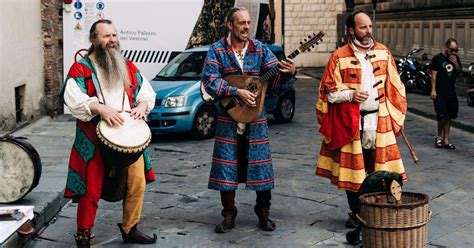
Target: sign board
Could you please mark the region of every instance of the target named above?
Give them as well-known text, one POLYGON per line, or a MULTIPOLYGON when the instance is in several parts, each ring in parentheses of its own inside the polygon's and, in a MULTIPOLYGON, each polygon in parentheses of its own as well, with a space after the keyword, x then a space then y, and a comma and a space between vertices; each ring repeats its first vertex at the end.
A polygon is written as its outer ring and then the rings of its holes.
POLYGON ((132 60, 148 79, 153 78, 168 61, 172 54, 184 50, 190 37, 203 4, 204 0, 74 0, 69 12, 64 10, 63 15, 64 79, 74 61, 75 54, 82 49, 86 49, 91 45, 88 38, 91 25, 99 19, 111 19, 117 29, 123 56, 132 60))
MULTIPOLYGON (((108 19, 112 21, 117 29, 119 40, 123 55, 134 62, 147 79, 151 80, 172 57, 186 48, 204 4, 204 0, 73 0, 69 7, 63 9, 63 57, 64 79, 74 61, 81 55, 83 50, 90 47, 89 36, 89 31, 92 24, 99 19, 108 19)), ((249 36, 263 39, 268 30, 269 6, 269 0, 235 0, 235 6, 248 8, 253 25, 249 36)))

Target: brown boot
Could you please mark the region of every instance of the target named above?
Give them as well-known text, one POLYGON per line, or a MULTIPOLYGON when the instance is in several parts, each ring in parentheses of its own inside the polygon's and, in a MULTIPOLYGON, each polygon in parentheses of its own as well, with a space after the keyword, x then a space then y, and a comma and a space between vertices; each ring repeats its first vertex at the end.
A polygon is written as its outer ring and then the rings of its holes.
POLYGON ((129 233, 128 234, 124 233, 122 227, 122 223, 118 223, 117 225, 118 225, 122 234, 123 242, 126 243, 148 244, 152 244, 156 243, 157 238, 156 234, 153 234, 153 238, 143 233, 137 229, 137 224, 133 226, 129 233))
POLYGON ((223 222, 219 224, 215 227, 215 232, 218 233, 226 233, 228 232, 235 227, 235 220, 237 213, 237 209, 235 208, 233 209, 225 210, 227 209, 222 210, 222 215, 224 218, 223 222))
POLYGON ((259 227, 264 231, 273 231, 276 229, 276 225, 269 217, 269 208, 259 208, 256 206, 255 205, 254 210, 255 212, 258 217, 259 221, 259 227))
POLYGON ((89 248, 90 246, 90 240, 94 238, 94 236, 91 232, 91 230, 80 230, 74 235, 76 243, 76 244, 78 248, 89 248))

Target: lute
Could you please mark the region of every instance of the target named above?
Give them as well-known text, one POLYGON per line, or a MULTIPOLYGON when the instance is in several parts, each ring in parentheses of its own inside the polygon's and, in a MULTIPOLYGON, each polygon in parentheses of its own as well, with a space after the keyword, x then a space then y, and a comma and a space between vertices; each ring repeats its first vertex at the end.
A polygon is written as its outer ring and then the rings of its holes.
MULTIPOLYGON (((222 78, 229 83, 229 85, 242 89, 246 89, 256 94, 256 107, 250 107, 237 96, 229 97, 225 97, 220 100, 222 107, 226 109, 231 118, 237 122, 244 123, 249 123, 257 119, 263 108, 265 99, 265 94, 267 89, 268 81, 274 77, 278 70, 278 67, 274 67, 263 75, 258 77, 254 76, 238 75, 232 75, 222 78)), ((300 46, 290 54, 287 58, 292 59, 304 52, 309 51, 321 42, 325 32, 320 31, 319 33, 308 36, 308 40, 304 38, 304 42, 300 42, 300 46)))

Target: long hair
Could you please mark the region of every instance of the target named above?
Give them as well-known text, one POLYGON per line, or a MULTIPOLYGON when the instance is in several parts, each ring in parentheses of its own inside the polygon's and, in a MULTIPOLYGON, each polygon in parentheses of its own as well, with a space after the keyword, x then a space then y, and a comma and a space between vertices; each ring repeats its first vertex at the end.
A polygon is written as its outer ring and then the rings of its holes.
POLYGON ((244 11, 248 12, 248 10, 246 8, 242 7, 235 7, 231 9, 228 13, 226 17, 226 23, 229 22, 233 23, 233 22, 235 18, 235 16, 234 16, 236 12, 244 11))
MULTIPOLYGON (((102 20, 98 20, 92 24, 92 25, 89 32, 89 41, 92 43, 94 39, 96 39, 98 35, 97 30, 97 25, 100 24, 107 24, 112 25, 112 21, 107 19, 100 19, 102 20)), ((94 47, 92 44, 88 50, 88 54, 92 54, 94 51, 94 47)))

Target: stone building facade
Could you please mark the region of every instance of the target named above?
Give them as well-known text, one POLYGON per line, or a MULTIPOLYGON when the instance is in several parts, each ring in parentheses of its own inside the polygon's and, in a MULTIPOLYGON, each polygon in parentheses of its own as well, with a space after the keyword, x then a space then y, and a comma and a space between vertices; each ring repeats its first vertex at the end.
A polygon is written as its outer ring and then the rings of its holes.
MULTIPOLYGON (((442 52, 444 43, 448 38, 453 37, 457 39, 460 50, 458 54, 465 69, 466 70, 470 62, 474 62, 474 0, 379 0, 376 7, 375 16, 375 37, 390 48, 392 52, 395 56, 404 56, 414 48, 423 48, 424 50, 417 55, 419 58, 424 51, 428 54, 430 59, 435 55, 442 52)), ((355 10, 363 10, 372 15, 372 0, 355 0, 355 10)), ((468 80, 460 80, 457 91, 461 95, 465 94, 468 84, 468 80)))
POLYGON ((0 83, 3 87, 0 96, 0 134, 6 133, 22 126, 27 123, 40 117, 45 114, 53 116, 62 112, 62 106, 58 100, 62 76, 62 21, 60 15, 62 8, 62 1, 54 0, 43 0, 39 1, 21 0, 14 1, 6 0, 0 0, 0 52, 2 59, 0 70, 0 83))
POLYGON ((337 36, 337 16, 346 11, 345 0, 275 0, 276 16, 275 24, 276 44, 284 44, 286 54, 288 54, 295 50, 299 46, 301 41, 309 35, 321 31, 325 33, 322 43, 309 52, 301 54, 294 60, 297 67, 308 67, 325 66, 331 52, 335 50, 338 39, 337 36), (283 25, 281 21, 283 17, 283 25), (280 29, 283 26, 283 30, 280 29))
MULTIPOLYGON (((378 3, 376 10, 376 38, 389 46, 394 54, 402 55, 408 52, 411 48, 421 47, 430 55, 435 55, 442 51, 443 44, 449 37, 453 37, 458 40, 460 50, 459 55, 462 61, 469 61, 474 60, 474 0, 447 1, 423 0, 391 0, 378 3)), ((372 7, 371 0, 355 0, 355 9, 362 9, 372 14, 372 7)))
POLYGON ((38 1, 20 0, 16 1, 0 0, 0 52, 2 60, 0 64, 0 82, 2 89, 0 93, 0 134, 20 126, 24 123, 41 115, 41 101, 44 97, 43 70, 42 66, 35 65, 43 65, 43 39, 41 27, 41 3, 38 1))
POLYGON ((44 43, 44 86, 45 96, 43 102, 44 109, 46 114, 53 117, 63 112, 63 106, 59 100, 59 96, 62 85, 63 71, 63 37, 62 10, 63 8, 62 1, 54 0, 41 0, 42 5, 41 12, 41 19, 44 43))

